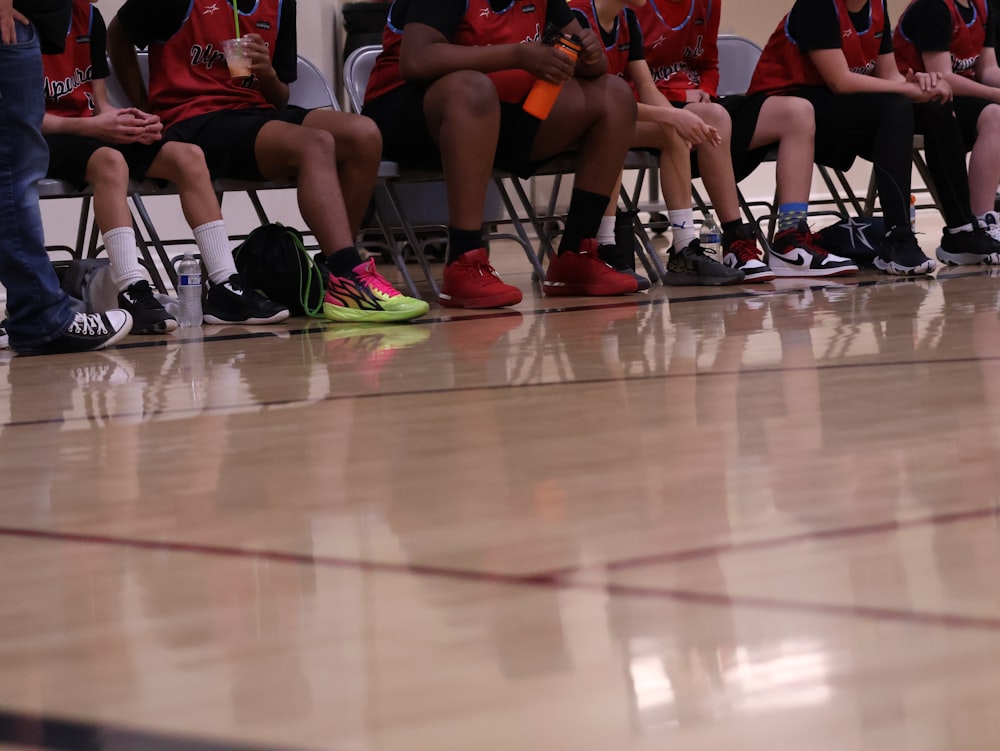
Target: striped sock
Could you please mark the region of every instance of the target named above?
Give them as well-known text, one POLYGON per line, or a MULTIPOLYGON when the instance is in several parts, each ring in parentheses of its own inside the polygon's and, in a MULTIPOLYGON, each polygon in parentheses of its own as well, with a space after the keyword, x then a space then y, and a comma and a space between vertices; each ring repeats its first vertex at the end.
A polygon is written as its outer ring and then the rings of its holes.
POLYGON ((808 212, 808 203, 784 203, 779 205, 778 210, 778 222, 777 231, 783 231, 796 228, 801 221, 807 220, 808 212))

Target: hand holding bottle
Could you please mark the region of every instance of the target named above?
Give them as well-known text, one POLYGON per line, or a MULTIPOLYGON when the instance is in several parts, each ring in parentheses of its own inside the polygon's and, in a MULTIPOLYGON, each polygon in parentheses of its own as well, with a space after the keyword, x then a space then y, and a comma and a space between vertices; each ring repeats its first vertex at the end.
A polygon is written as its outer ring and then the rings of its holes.
POLYGON ((537 79, 523 105, 525 112, 544 121, 550 112, 565 81, 572 76, 581 47, 580 39, 574 35, 558 34, 547 47, 543 47, 547 54, 533 70, 537 79))

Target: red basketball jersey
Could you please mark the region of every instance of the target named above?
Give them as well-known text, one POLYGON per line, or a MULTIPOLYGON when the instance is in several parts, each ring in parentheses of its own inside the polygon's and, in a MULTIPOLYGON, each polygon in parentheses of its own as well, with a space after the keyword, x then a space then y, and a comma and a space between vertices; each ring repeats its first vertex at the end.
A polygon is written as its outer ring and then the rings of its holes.
MULTIPOLYGON (((501 11, 492 10, 489 0, 469 0, 464 14, 450 43, 468 46, 480 46, 541 41, 548 9, 545 0, 513 0, 501 11)), ((397 88, 403 84, 399 69, 399 52, 403 31, 388 24, 383 33, 383 50, 377 59, 370 76, 365 99, 369 101, 397 88)), ((535 80, 532 73, 518 69, 488 73, 494 83, 501 101, 513 103, 521 102, 526 96, 535 80)))
MULTIPOLYGON (((611 43, 604 46, 605 54, 608 61, 608 74, 626 78, 632 42, 627 15, 629 9, 623 8, 616 19, 614 39, 611 43)), ((588 21, 591 28, 600 39, 602 33, 597 17, 597 12, 593 0, 570 0, 569 4, 571 8, 584 14, 588 21)))
MULTIPOLYGON (((986 38, 987 11, 985 5, 985 0, 971 0, 974 16, 971 22, 967 23, 961 15, 954 0, 941 0, 948 8, 952 18, 950 51, 953 73, 971 78, 975 75, 975 68, 983 49, 986 38)), ((903 32, 903 21, 907 12, 915 2, 911 2, 901 16, 894 34, 894 51, 898 67, 904 74, 910 69, 916 72, 925 72, 922 54, 903 32)))
POLYGON ((74 0, 72 20, 67 35, 65 50, 59 55, 43 55, 46 113, 64 117, 76 117, 93 116, 95 108, 92 82, 93 78, 91 40, 91 33, 94 9, 89 0, 74 0))
POLYGON ((634 8, 642 33, 645 58, 657 86, 668 100, 686 102, 688 90, 702 90, 713 96, 717 95, 719 79, 717 42, 721 15, 721 0, 683 0, 677 3, 666 0, 649 0, 643 8, 634 8))
MULTIPOLYGON (((809 58, 807 53, 802 52, 788 33, 788 15, 786 15, 769 39, 754 72, 748 94, 763 91, 774 93, 789 91, 802 86, 821 86, 825 84, 819 72, 809 58)), ((840 25, 841 48, 851 72, 873 76, 882 41, 880 33, 885 22, 886 15, 883 0, 870 0, 870 23, 865 31, 859 33, 854 27, 844 0, 831 0, 836 8, 840 25)))
MULTIPOLYGON (((192 0, 189 12, 178 31, 168 40, 149 44, 150 66, 149 98, 152 110, 161 117, 166 127, 192 117, 224 109, 273 108, 260 91, 255 77, 234 80, 230 77, 222 49, 222 42, 235 36, 233 6, 224 0, 192 0)), ((238 15, 241 36, 252 32, 260 35, 273 54, 278 32, 281 0, 258 0, 252 11, 238 15)))

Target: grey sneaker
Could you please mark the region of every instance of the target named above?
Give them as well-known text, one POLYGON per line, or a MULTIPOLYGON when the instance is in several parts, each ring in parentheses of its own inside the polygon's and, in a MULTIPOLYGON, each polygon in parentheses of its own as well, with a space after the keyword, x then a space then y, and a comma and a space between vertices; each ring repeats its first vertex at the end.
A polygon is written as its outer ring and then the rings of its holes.
POLYGON ((663 281, 665 285, 680 286, 716 286, 742 283, 745 278, 743 271, 725 265, 716 259, 709 257, 696 237, 685 247, 679 250, 671 247, 668 252, 666 273, 663 281))

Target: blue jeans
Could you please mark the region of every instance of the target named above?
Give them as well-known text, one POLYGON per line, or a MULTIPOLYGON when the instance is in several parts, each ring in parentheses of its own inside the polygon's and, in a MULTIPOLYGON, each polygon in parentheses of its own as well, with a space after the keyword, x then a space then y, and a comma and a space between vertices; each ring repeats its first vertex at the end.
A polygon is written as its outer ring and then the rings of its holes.
POLYGON ((12 349, 33 348, 46 344, 65 333, 74 318, 68 299, 62 290, 46 250, 36 182, 45 176, 48 163, 48 150, 40 129, 45 110, 41 53, 38 36, 32 26, 15 23, 18 43, 10 45, 0 43, 0 282, 7 291, 7 329, 12 349))

